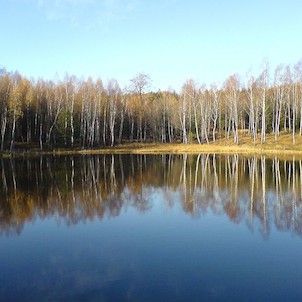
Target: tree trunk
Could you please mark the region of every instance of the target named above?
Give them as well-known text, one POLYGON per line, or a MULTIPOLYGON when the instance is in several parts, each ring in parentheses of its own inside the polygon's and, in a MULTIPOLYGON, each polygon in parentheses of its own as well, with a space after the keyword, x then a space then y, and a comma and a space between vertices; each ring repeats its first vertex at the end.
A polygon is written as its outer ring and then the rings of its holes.
POLYGON ((2 117, 1 134, 1 152, 3 152, 4 148, 4 143, 6 130, 7 124, 7 108, 5 105, 4 112, 2 113, 2 117))
POLYGON ((16 120, 16 114, 14 109, 13 120, 12 127, 11 136, 10 151, 11 152, 13 148, 15 137, 16 120))

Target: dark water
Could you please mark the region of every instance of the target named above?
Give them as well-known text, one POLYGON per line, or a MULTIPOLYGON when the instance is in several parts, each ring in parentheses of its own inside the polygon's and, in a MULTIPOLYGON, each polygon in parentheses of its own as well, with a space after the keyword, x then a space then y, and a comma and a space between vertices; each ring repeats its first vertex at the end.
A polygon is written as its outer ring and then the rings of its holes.
POLYGON ((0 160, 0 301, 302 301, 302 162, 294 159, 284 161, 275 159, 204 155, 190 156, 107 155, 103 156, 47 157, 30 159, 0 160))

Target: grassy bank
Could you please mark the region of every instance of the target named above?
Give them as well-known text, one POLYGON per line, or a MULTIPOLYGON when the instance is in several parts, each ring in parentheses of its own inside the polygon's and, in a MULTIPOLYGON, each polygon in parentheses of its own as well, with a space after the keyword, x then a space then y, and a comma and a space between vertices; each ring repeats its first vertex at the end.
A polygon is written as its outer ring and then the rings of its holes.
MULTIPOLYGON (((186 153, 190 154, 209 153, 219 153, 224 154, 228 153, 259 154, 298 154, 302 156, 302 137, 298 135, 295 138, 295 143, 292 142, 292 136, 289 134, 281 134, 276 141, 274 135, 267 135, 265 144, 261 144, 260 139, 254 144, 253 140, 248 135, 240 137, 239 144, 235 144, 232 139, 221 139, 213 142, 201 144, 195 143, 190 144, 174 143, 169 144, 151 143, 134 143, 124 144, 112 147, 106 147, 97 149, 81 150, 76 151, 83 154, 88 153, 127 153, 150 154, 160 154, 164 153, 179 154, 186 153)), ((62 150, 57 152, 67 152, 62 150)))
POLYGON ((292 136, 289 134, 282 134, 276 141, 274 135, 267 135, 265 144, 261 144, 259 139, 254 145, 254 143, 250 136, 241 136, 239 140, 239 144, 234 144, 233 139, 221 139, 214 142, 199 144, 195 143, 191 144, 173 143, 159 144, 161 143, 131 143, 119 145, 112 147, 104 147, 93 149, 57 149, 50 151, 41 151, 32 149, 15 151, 12 154, 8 153, 2 153, 2 157, 16 156, 21 155, 46 155, 50 154, 55 155, 80 154, 121 154, 125 153, 142 154, 196 154, 205 153, 228 154, 232 154, 236 153, 249 155, 253 154, 274 155, 293 155, 302 156, 302 137, 298 135, 295 138, 295 143, 292 142, 292 136))

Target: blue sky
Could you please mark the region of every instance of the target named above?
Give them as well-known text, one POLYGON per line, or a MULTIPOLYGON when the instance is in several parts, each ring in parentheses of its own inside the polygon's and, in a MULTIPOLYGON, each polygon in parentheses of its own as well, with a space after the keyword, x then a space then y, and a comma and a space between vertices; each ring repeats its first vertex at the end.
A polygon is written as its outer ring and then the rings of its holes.
POLYGON ((105 83, 112 78, 116 78, 123 89, 138 72, 148 73, 151 77, 153 90, 170 88, 179 90, 186 79, 192 78, 199 84, 216 82, 220 85, 230 75, 237 72, 245 79, 247 71, 257 74, 264 58, 268 60, 272 71, 279 63, 296 64, 302 57, 302 0, 256 0, 252 1, 220 0, 205 1, 199 0, 43 0, 2 0, 0 10, 0 65, 11 71, 17 70, 23 75, 36 78, 40 76, 46 79, 53 79, 57 73, 62 79, 66 72, 81 77, 91 76, 95 78, 100 77, 105 83))

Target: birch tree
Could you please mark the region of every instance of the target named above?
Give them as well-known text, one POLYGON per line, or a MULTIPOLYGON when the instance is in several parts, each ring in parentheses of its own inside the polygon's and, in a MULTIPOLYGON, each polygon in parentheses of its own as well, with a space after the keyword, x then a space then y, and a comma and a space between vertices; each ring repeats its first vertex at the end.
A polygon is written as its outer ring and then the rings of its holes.
POLYGON ((142 123, 143 115, 143 99, 144 101, 143 95, 147 88, 148 89, 151 85, 151 79, 149 75, 144 73, 139 73, 132 79, 131 80, 133 92, 135 92, 139 97, 139 105, 140 109, 139 114, 139 124, 138 126, 139 138, 142 143, 143 137, 142 123))
POLYGON ((256 143, 257 135, 258 131, 259 115, 259 104, 257 96, 257 93, 256 80, 252 75, 248 80, 248 85, 246 90, 246 94, 248 102, 248 106, 249 126, 249 130, 253 138, 254 144, 256 143))
POLYGON ((221 93, 215 83, 213 83, 209 92, 210 94, 211 102, 210 100, 211 118, 213 123, 212 132, 212 140, 215 141, 216 141, 216 134, 218 119, 220 115, 220 95, 221 93))
POLYGON ((199 93, 199 100, 200 118, 201 122, 200 123, 200 130, 201 140, 202 142, 207 141, 205 142, 209 143, 209 135, 210 119, 209 119, 211 108, 211 102, 209 94, 205 87, 205 85, 204 85, 200 88, 199 93))
POLYGON ((267 95, 268 77, 268 65, 266 62, 263 69, 257 80, 257 88, 260 100, 261 112, 261 143, 264 143, 266 138, 266 99, 267 95))
POLYGON ((240 89, 238 75, 234 74, 235 75, 232 75, 226 80, 225 85, 225 90, 226 100, 227 100, 230 112, 230 117, 231 128, 233 133, 234 143, 238 144, 239 142, 238 129, 238 118, 239 114, 238 110, 239 94, 239 87, 240 89))
MULTIPOLYGON (((201 142, 199 132, 199 127, 200 121, 199 112, 198 108, 200 104, 200 102, 198 102, 198 95, 197 91, 196 84, 193 79, 188 79, 184 84, 182 88, 183 100, 181 118, 182 123, 183 121, 183 132, 186 136, 187 132, 186 127, 186 118, 189 119, 187 123, 190 129, 190 112, 189 108, 193 108, 194 123, 195 133, 198 143, 201 144, 201 142)), ((187 138, 184 139, 187 140, 187 138)))
POLYGON ((51 146, 53 141, 52 138, 53 130, 55 126, 58 119, 58 117, 62 109, 63 101, 63 95, 64 97, 63 90, 64 88, 60 85, 55 86, 55 84, 51 82, 50 82, 48 87, 47 94, 46 99, 47 97, 48 108, 49 128, 46 135, 46 141, 49 147, 51 146))
POLYGON ((4 147, 5 137, 7 129, 8 111, 8 103, 11 89, 12 85, 11 80, 8 74, 5 70, 1 70, 0 83, 0 94, 1 124, 1 147, 0 149, 2 153, 4 151, 4 147))
POLYGON ((11 134, 10 147, 10 151, 12 151, 15 142, 16 124, 17 120, 23 115, 22 108, 23 87, 23 83, 24 84, 20 75, 20 74, 16 73, 13 75, 13 79, 12 90, 9 98, 8 107, 9 113, 11 120, 11 134))
POLYGON ((74 109, 75 105, 76 95, 78 91, 78 87, 77 80, 75 76, 69 76, 67 73, 64 80, 65 100, 67 109, 67 112, 70 117, 70 144, 72 148, 74 145, 75 136, 74 115, 74 109))
POLYGON ((285 102, 285 90, 286 86, 284 84, 285 81, 284 76, 284 66, 282 65, 277 66, 277 67, 275 71, 274 82, 274 98, 275 102, 274 111, 274 127, 275 141, 279 135, 280 131, 281 118, 282 112, 285 102))
POLYGON ((294 87, 296 103, 297 104, 297 108, 299 111, 299 123, 300 123, 299 127, 299 131, 300 137, 302 134, 302 60, 300 60, 294 67, 294 73, 295 87, 294 87))
POLYGON ((187 114, 188 108, 187 110, 189 99, 188 95, 186 92, 186 83, 185 83, 182 88, 182 92, 180 97, 179 100, 179 106, 178 104, 179 112, 179 118, 181 126, 182 134, 182 142, 186 144, 188 143, 187 132, 187 114))
POLYGON ((118 102, 120 98, 121 90, 117 81, 117 80, 113 79, 108 82, 107 88, 109 116, 109 120, 110 138, 110 145, 113 146, 115 141, 115 133, 116 119, 118 107, 118 102))

